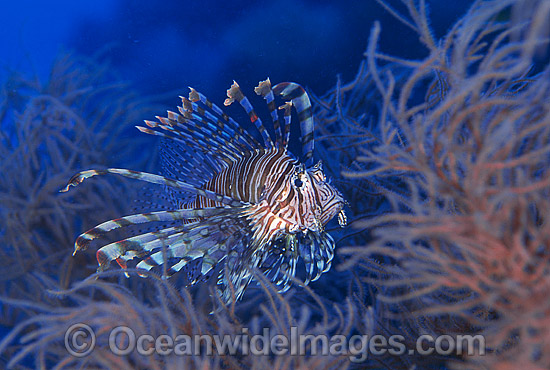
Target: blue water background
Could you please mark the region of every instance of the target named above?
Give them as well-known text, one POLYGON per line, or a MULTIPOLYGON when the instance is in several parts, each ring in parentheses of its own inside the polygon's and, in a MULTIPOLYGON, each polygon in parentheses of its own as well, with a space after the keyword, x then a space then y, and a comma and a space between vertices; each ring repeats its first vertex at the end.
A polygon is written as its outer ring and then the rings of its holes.
MULTIPOLYGON (((360 1, 354 0, 333 1, 321 0, 243 1, 148 1, 116 0, 76 1, 61 0, 52 1, 23 0, 19 1, 4 1, 0 13, 0 46, 0 68, 25 71, 47 78, 52 61, 61 51, 74 51, 86 55, 100 55, 110 61, 123 78, 130 80, 145 94, 158 94, 174 91, 185 92, 188 85, 206 92, 214 99, 222 99, 232 80, 236 80, 243 86, 255 86, 259 80, 270 77, 272 81, 296 81, 321 94, 336 84, 336 75, 341 75, 344 81, 353 79, 363 55, 374 20, 380 20, 382 24, 381 47, 383 51, 410 57, 425 56, 425 51, 419 45, 413 32, 398 22, 373 0, 360 1)), ((431 1, 430 6, 434 31, 439 36, 443 35, 449 26, 464 13, 471 1, 431 1)))

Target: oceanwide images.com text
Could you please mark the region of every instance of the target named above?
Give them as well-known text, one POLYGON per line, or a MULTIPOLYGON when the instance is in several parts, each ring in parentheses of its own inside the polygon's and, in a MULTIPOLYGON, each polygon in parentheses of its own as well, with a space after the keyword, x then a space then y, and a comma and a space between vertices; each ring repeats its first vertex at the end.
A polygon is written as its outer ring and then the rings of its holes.
MULTIPOLYGON (((480 335, 420 335, 412 348, 407 347, 404 336, 400 335, 385 336, 381 335, 353 335, 348 337, 343 335, 301 334, 297 327, 291 327, 288 334, 272 334, 270 328, 264 328, 261 334, 251 334, 248 328, 243 328, 240 333, 220 335, 189 335, 185 334, 175 335, 162 334, 157 336, 146 334, 137 335, 130 327, 118 326, 111 330, 108 337, 109 350, 116 355, 124 356, 136 352, 143 356, 160 355, 190 356, 195 355, 278 355, 348 356, 351 362, 364 362, 369 356, 394 355, 461 355, 472 356, 485 354, 485 338, 480 335)), ((70 354, 76 357, 84 357, 90 354, 98 344, 95 332, 88 324, 78 323, 69 327, 65 334, 65 347, 70 354)))

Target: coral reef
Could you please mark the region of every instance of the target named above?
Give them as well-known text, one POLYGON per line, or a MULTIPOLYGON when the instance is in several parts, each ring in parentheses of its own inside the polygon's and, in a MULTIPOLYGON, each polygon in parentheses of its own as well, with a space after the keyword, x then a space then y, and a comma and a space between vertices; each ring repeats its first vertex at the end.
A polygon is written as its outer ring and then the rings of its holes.
MULTIPOLYGON (((146 150, 139 152, 125 140, 131 124, 148 112, 142 103, 143 99, 129 90, 128 84, 117 80, 107 63, 68 54, 59 57, 52 68, 49 80, 45 83, 12 71, 2 86, 0 108, 0 173, 0 219, 0 256, 2 263, 0 325, 10 326, 33 313, 33 306, 49 305, 56 306, 63 303, 47 294, 46 288, 67 288, 73 279, 84 279, 86 270, 78 266, 86 264, 86 257, 71 258, 71 247, 75 237, 82 229, 100 221, 105 214, 114 215, 122 210, 124 202, 119 195, 125 188, 123 183, 113 184, 101 182, 91 188, 69 196, 60 196, 58 192, 70 174, 82 166, 115 164, 119 161, 143 161, 146 150)), ((145 107, 154 108, 149 102, 145 107)), ((155 153, 152 147, 148 154, 155 153)), ((131 139, 140 142, 141 138, 131 139)))
MULTIPOLYGON (((435 40, 430 30, 424 2, 404 1, 410 16, 403 15, 385 2, 384 7, 417 33, 427 52, 424 60, 405 60, 378 52, 377 43, 381 29, 377 23, 373 27, 363 68, 353 83, 338 88, 323 99, 326 104, 319 109, 328 130, 344 132, 348 153, 339 155, 344 166, 343 177, 361 183, 365 195, 369 190, 382 198, 374 217, 365 216, 355 220, 353 227, 372 238, 367 245, 353 238, 340 252, 348 258, 339 268, 356 267, 363 281, 378 286, 376 299, 385 303, 386 312, 406 312, 403 316, 421 318, 426 325, 422 330, 440 334, 472 333, 484 336, 487 348, 486 356, 463 356, 464 363, 451 363, 456 368, 543 369, 549 366, 550 333, 547 329, 550 312, 547 295, 550 290, 550 229, 548 223, 550 179, 550 66, 548 62, 548 20, 550 16, 550 3, 543 1, 478 1, 442 40, 435 40), (381 262, 376 271, 371 265, 373 259, 381 262)), ((340 147, 339 137, 331 136, 327 147, 340 147)), ((351 204, 360 204, 362 193, 356 193, 351 204)))

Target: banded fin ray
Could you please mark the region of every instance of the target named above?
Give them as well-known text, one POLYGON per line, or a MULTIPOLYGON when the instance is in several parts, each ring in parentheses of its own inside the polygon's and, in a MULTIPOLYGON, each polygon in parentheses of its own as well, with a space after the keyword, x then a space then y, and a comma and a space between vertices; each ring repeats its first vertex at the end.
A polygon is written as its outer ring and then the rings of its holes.
POLYGON ((225 130, 230 129, 233 133, 237 133, 253 148, 262 148, 262 145, 252 136, 245 130, 232 118, 225 113, 222 109, 212 102, 205 96, 193 88, 190 87, 189 100, 194 103, 198 103, 199 102, 212 111, 217 118, 216 123, 220 130, 225 130))
POLYGON ((237 101, 244 109, 249 116, 251 122, 255 125, 257 129, 260 133, 264 141, 264 148, 271 149, 275 146, 267 130, 264 126, 262 121, 256 113, 253 108, 250 102, 242 92, 239 86, 235 80, 227 92, 228 98, 225 100, 224 105, 229 106, 233 101, 237 101))
POLYGON ((207 178, 211 178, 216 170, 217 166, 211 165, 207 159, 201 161, 202 157, 201 153, 185 146, 178 142, 171 140, 162 140, 160 153, 162 170, 162 174, 166 177, 177 179, 185 179, 186 182, 196 186, 201 186, 207 178))
POLYGON ((165 185, 202 196, 213 201, 231 206, 241 206, 247 204, 247 203, 209 190, 203 189, 193 185, 177 180, 170 179, 165 177, 144 172, 124 169, 110 168, 102 170, 88 170, 79 172, 70 179, 66 187, 59 192, 67 192, 71 186, 76 186, 88 178, 99 175, 112 174, 117 174, 125 177, 162 185, 165 185))
POLYGON ((200 141, 201 145, 210 152, 214 149, 217 151, 223 151, 233 159, 239 156, 246 148, 241 143, 237 142, 232 138, 217 131, 215 126, 210 123, 203 114, 192 113, 192 110, 185 110, 181 107, 178 107, 181 114, 170 111, 167 112, 167 118, 157 116, 156 118, 162 123, 167 126, 161 128, 171 130, 174 135, 183 137, 190 143, 194 144, 200 141))
POLYGON ((310 233, 301 239, 298 245, 298 253, 304 260, 306 267, 306 278, 304 282, 306 285, 311 281, 316 281, 322 274, 330 269, 331 263, 334 256, 334 252, 335 244, 333 238, 327 232, 322 232, 318 234, 314 233, 310 233))
POLYGON ((167 228, 156 231, 134 236, 107 245, 97 250, 98 272, 105 270, 115 260, 123 269, 127 269, 127 261, 137 257, 141 259, 136 267, 147 271, 154 267, 176 260, 167 270, 167 277, 181 270, 190 262, 199 258, 202 260, 201 275, 207 275, 225 256, 225 252, 231 245, 239 228, 246 228, 247 223, 236 221, 243 209, 224 207, 195 209, 172 211, 172 215, 176 211, 179 217, 186 218, 201 216, 207 218, 180 226, 167 228))
MULTIPOLYGON (((141 126, 135 126, 138 130, 149 135, 161 137, 161 138, 174 141, 184 145, 188 145, 188 142, 177 135, 175 136, 166 134, 166 133, 154 130, 150 128, 141 126)), ((198 145, 197 145, 199 149, 201 151, 199 152, 195 150, 193 151, 198 154, 198 158, 204 158, 205 162, 209 162, 208 157, 203 155, 205 153, 210 153, 209 149, 198 145)), ((215 171, 220 171, 218 170, 222 168, 219 163, 215 163, 217 164, 213 164, 215 171)), ((154 122, 150 121, 146 121, 148 125, 153 125, 154 127, 154 122)))
POLYGON ((271 82, 269 78, 265 80, 260 82, 258 86, 254 90, 256 94, 262 96, 266 101, 272 120, 276 138, 276 143, 282 147, 286 147, 283 142, 283 139, 276 105, 274 99, 275 99, 273 91, 271 87, 271 82))
POLYGON ((280 242, 283 246, 283 250, 280 251, 274 262, 267 265, 268 261, 266 260, 260 267, 278 289, 281 294, 285 292, 291 287, 291 277, 294 277, 298 258, 298 248, 297 244, 298 240, 296 235, 287 235, 274 242, 280 242))
MULTIPOLYGON (((86 250, 91 241, 100 237, 113 230, 133 225, 154 222, 167 222, 179 220, 190 220, 200 218, 205 218, 222 214, 226 214, 235 210, 246 209, 241 207, 211 207, 199 209, 184 209, 160 211, 130 215, 104 222, 82 234, 78 237, 75 243, 75 253, 80 250, 86 250)), ((147 235, 153 235, 156 233, 161 233, 161 231, 147 233, 147 235)))
MULTIPOLYGON (((136 128, 142 132, 152 135, 163 137, 163 138, 177 141, 185 145, 190 145, 190 143, 202 152, 201 157, 206 158, 209 156, 213 156, 216 158, 234 160, 238 157, 239 153, 223 143, 218 142, 214 139, 211 140, 202 134, 196 134, 192 131, 181 125, 176 124, 175 122, 163 117, 157 117, 162 123, 162 124, 152 121, 145 121, 148 127, 136 126, 136 128), (159 128, 169 133, 169 134, 151 129, 154 128, 159 128)), ((168 112, 171 114, 174 112, 168 112)))
POLYGON ((273 92, 279 95, 285 99, 291 101, 297 112, 300 124, 303 153, 303 159, 306 166, 310 167, 313 163, 314 138, 313 134, 314 128, 314 122, 312 112, 311 102, 308 95, 303 87, 298 84, 290 82, 284 82, 278 84, 273 87, 273 92))
POLYGON ((287 148, 289 143, 290 137, 291 114, 292 108, 292 103, 290 102, 286 102, 285 104, 279 107, 280 110, 284 110, 283 118, 284 120, 284 132, 282 142, 283 140, 283 145, 286 149, 287 148))
MULTIPOLYGON (((201 265, 199 277, 207 275, 221 261, 226 258, 227 251, 233 248, 237 239, 235 234, 240 234, 238 229, 247 229, 247 227, 235 222, 235 215, 228 213, 195 222, 186 226, 185 230, 169 236, 164 240, 147 242, 143 247, 153 252, 149 256, 138 263, 136 267, 148 271, 154 267, 162 265, 169 261, 178 261, 169 265, 166 271, 167 276, 171 276, 187 266, 190 262, 200 259, 201 265), (160 247, 165 244, 164 250, 160 247)), ((191 280, 190 284, 196 282, 191 280)))
POLYGON ((191 101, 184 97, 181 97, 183 102, 182 106, 178 108, 183 117, 194 122, 197 128, 206 130, 214 137, 219 137, 230 145, 238 146, 238 151, 241 152, 257 148, 255 142, 248 138, 237 130, 233 129, 232 125, 227 122, 225 123, 217 116, 198 102, 191 101))

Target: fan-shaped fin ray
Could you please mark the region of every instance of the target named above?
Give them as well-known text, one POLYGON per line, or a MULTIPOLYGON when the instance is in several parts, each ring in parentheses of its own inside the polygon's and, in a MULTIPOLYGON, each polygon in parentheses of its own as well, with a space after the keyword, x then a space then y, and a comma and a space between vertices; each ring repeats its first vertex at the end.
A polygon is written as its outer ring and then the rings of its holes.
POLYGON ((182 180, 196 186, 200 186, 213 176, 216 171, 215 167, 210 165, 208 160, 202 156, 199 152, 192 150, 177 142, 172 140, 162 140, 160 154, 161 156, 162 172, 165 177, 182 180))
MULTIPOLYGON (((86 249, 89 245, 91 241, 100 237, 113 230, 133 225, 154 222, 166 222, 178 220, 193 220, 202 218, 213 217, 220 214, 230 214, 237 212, 243 211, 248 207, 209 207, 211 208, 191 209, 185 209, 162 211, 135 214, 107 221, 89 230, 78 237, 75 243, 75 252, 86 249)), ((143 235, 155 237, 164 235, 162 230, 149 233, 143 235)))
POLYGON ((287 148, 289 143, 290 137, 291 114, 292 104, 291 102, 290 102, 286 102, 285 104, 279 107, 280 110, 284 110, 284 116, 283 114, 284 124, 284 132, 282 140, 283 144, 284 147, 287 148))
POLYGON ((111 168, 103 170, 91 170, 83 171, 73 176, 66 187, 59 192, 64 192, 68 191, 70 186, 76 186, 88 178, 99 175, 112 174, 117 174, 126 177, 157 184, 164 185, 199 195, 216 202, 232 206, 240 206, 246 203, 221 194, 192 185, 181 181, 170 179, 165 177, 144 172, 123 169, 111 168))
POLYGON ((239 85, 234 81, 230 89, 227 90, 227 94, 228 98, 225 100, 224 105, 229 106, 233 101, 237 101, 244 109, 249 116, 252 123, 254 123, 256 127, 260 133, 264 141, 264 148, 270 149, 274 147, 274 145, 268 132, 263 125, 263 123, 254 110, 248 99, 244 95, 240 89, 239 85))
MULTIPOLYGON (((127 261, 137 257, 143 259, 137 264, 138 268, 149 270, 153 267, 165 264, 169 261, 178 261, 167 268, 167 275, 169 276, 183 268, 190 262, 198 258, 202 258, 202 265, 201 274, 206 274, 221 260, 225 257, 225 251, 231 248, 239 228, 246 228, 247 224, 234 219, 243 209, 227 208, 212 208, 181 210, 181 217, 185 214, 186 218, 195 217, 206 217, 186 225, 166 228, 161 230, 138 235, 106 245, 98 250, 97 257, 99 265, 98 271, 103 271, 108 267, 111 261, 117 261, 121 267, 126 268, 127 261)), ((162 216, 169 217, 158 212, 162 216)))
POLYGON ((272 120, 276 138, 276 143, 281 147, 283 147, 283 141, 279 119, 276 105, 274 100, 274 96, 269 78, 268 77, 265 81, 261 81, 257 87, 253 90, 257 93, 255 94, 262 96, 266 101, 272 120))
POLYGON ((254 148, 262 148, 262 145, 252 136, 237 123, 234 119, 229 116, 220 108, 215 104, 210 101, 202 94, 196 90, 190 87, 189 101, 194 102, 199 102, 199 101, 212 111, 218 119, 217 118, 216 123, 220 130, 227 130, 228 128, 232 131, 237 133, 244 138, 245 141, 254 148))
POLYGON ((300 123, 301 133, 301 138, 303 149, 303 160, 307 167, 311 166, 313 162, 314 138, 313 134, 314 128, 314 123, 311 104, 309 97, 304 88, 298 84, 289 82, 282 82, 273 87, 273 92, 283 97, 284 99, 291 100, 297 112, 300 123))
POLYGON ((229 123, 225 123, 214 113, 207 109, 201 104, 191 101, 184 97, 181 97, 183 102, 182 107, 178 107, 181 114, 187 119, 195 123, 197 129, 206 131, 215 138, 220 137, 219 140, 225 142, 229 145, 237 147, 239 152, 247 151, 256 148, 253 141, 239 131, 246 132, 242 130, 235 130, 229 123))

